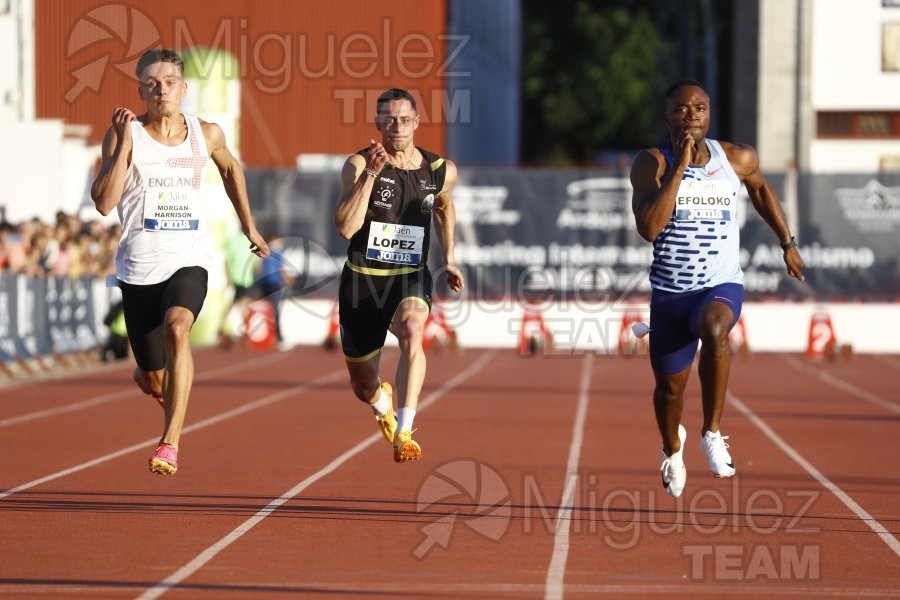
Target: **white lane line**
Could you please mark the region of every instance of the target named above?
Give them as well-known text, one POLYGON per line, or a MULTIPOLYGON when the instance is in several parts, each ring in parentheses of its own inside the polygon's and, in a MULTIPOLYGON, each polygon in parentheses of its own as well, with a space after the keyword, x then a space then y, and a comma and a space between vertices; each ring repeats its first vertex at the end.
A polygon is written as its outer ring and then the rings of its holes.
POLYGON ((46 409, 18 416, 0 420, 0 427, 4 427, 18 424, 51 416, 69 413, 101 404, 118 399, 136 395, 140 391, 136 389, 131 389, 106 394, 85 400, 50 409, 46 409))
MULTIPOLYGON (((18 416, 0 420, 0 427, 9 426, 43 418, 73 412, 122 398, 142 396, 144 395, 134 384, 129 381, 130 389, 114 392, 55 408, 42 410, 18 416)), ((227 366, 201 373, 195 379, 195 383, 242 371, 270 362, 274 362, 271 356, 267 356, 235 365, 227 366)), ((281 352, 274 355, 280 360, 284 356, 281 352)))
MULTIPOLYGON (((202 552, 184 566, 138 596, 138 600, 150 600, 158 598, 198 571, 220 553, 252 529, 278 508, 301 493, 308 487, 333 472, 350 459, 375 442, 383 440, 382 433, 375 433, 337 457, 323 468, 308 477, 258 511, 254 516, 248 519, 225 536, 202 552)), ((424 410, 449 391, 482 369, 497 352, 488 350, 478 360, 444 384, 418 404, 418 411, 424 410)))
MULTIPOLYGON (((188 433, 202 429, 234 417, 282 400, 286 398, 327 384, 339 379, 345 375, 345 369, 331 373, 311 382, 304 383, 282 391, 271 394, 257 400, 183 428, 183 433, 188 433)), ((70 475, 139 450, 146 450, 148 446, 158 443, 159 438, 155 437, 82 463, 75 466, 20 485, 8 490, 0 491, 0 500, 12 495, 42 484, 70 475)))
POLYGON ((855 385, 834 376, 824 370, 815 368, 805 364, 800 360, 792 356, 784 355, 784 360, 797 370, 803 371, 831 386, 851 394, 872 404, 896 413, 900 415, 900 405, 883 399, 876 395, 855 385))
POLYGON ((741 412, 777 446, 810 475, 814 479, 833 494, 861 520, 877 534, 898 557, 900 557, 900 542, 879 522, 859 505, 844 491, 832 482, 774 431, 764 420, 759 417, 745 404, 729 392, 728 396, 729 402, 741 412))
POLYGON ((564 593, 564 583, 565 571, 569 549, 569 540, 575 491, 577 485, 579 464, 589 399, 589 392, 593 357, 593 353, 587 353, 584 360, 579 390, 578 402, 567 464, 565 483, 559 510, 557 514, 554 533, 554 545, 552 555, 545 582, 544 596, 545 600, 562 600, 564 593))

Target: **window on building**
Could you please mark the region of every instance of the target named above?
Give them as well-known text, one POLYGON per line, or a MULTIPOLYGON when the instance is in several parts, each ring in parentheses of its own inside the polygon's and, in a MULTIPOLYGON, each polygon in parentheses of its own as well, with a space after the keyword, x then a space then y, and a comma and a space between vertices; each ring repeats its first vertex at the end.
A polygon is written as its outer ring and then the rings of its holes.
POLYGON ((885 22, 882 26, 882 72, 900 72, 900 22, 885 22))
POLYGON ((900 138, 900 111, 823 111, 817 113, 817 138, 848 139, 889 139, 900 138))

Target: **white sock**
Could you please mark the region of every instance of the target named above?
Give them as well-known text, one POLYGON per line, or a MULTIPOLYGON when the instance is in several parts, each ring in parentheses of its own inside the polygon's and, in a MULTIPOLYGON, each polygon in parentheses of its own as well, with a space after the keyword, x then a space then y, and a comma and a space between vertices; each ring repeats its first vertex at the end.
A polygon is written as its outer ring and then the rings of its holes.
POLYGON ((398 422, 397 431, 412 431, 414 419, 417 411, 415 409, 403 407, 398 410, 398 422))
POLYGON ((377 417, 382 417, 386 415, 391 408, 391 397, 381 388, 379 388, 378 400, 374 403, 370 405, 373 411, 377 417))

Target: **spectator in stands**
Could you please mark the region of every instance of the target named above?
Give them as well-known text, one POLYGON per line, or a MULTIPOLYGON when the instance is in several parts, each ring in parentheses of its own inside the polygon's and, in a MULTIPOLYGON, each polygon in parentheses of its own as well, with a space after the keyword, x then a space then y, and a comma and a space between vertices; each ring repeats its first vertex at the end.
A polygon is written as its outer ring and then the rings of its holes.
POLYGON ((270 254, 264 258, 262 262, 260 278, 257 283, 263 298, 271 304, 274 316, 274 324, 277 341, 280 345, 283 341, 281 326, 281 306, 284 295, 290 291, 295 279, 295 274, 286 261, 283 254, 284 244, 283 238, 277 235, 270 238, 270 254))

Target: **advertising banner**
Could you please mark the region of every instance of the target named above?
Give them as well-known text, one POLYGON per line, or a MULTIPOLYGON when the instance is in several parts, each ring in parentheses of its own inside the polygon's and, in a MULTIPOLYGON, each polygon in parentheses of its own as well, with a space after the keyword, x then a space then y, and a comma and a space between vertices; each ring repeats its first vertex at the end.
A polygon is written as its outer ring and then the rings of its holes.
POLYGON ((0 360, 5 362, 18 357, 24 358, 49 355, 53 353, 63 354, 94 349, 100 345, 105 337, 106 331, 97 315, 109 305, 105 287, 93 278, 31 278, 20 275, 16 276, 5 275, 0 278, 0 360))
MULTIPOLYGON (((631 209, 631 189, 627 172, 607 170, 516 169, 463 168, 452 194, 456 210, 456 259, 467 277, 467 296, 477 298, 511 297, 531 293, 559 297, 576 296, 603 302, 649 295, 648 273, 653 247, 637 234, 631 209)), ((737 217, 741 227, 741 261, 748 300, 837 300, 892 301, 900 291, 900 177, 849 175, 806 175, 797 178, 797 190, 787 190, 798 198, 797 237, 806 266, 807 282, 801 283, 787 276, 778 240, 753 207, 745 190, 738 194, 737 217)), ((340 191, 339 173, 249 172, 248 182, 258 222, 270 232, 286 237, 285 258, 298 275, 293 294, 334 297, 347 243, 336 234, 331 215, 340 191)), ((432 244, 431 262, 438 293, 442 292, 441 262, 436 242, 432 244)), ((786 176, 769 175, 769 183, 783 201, 786 176)))

